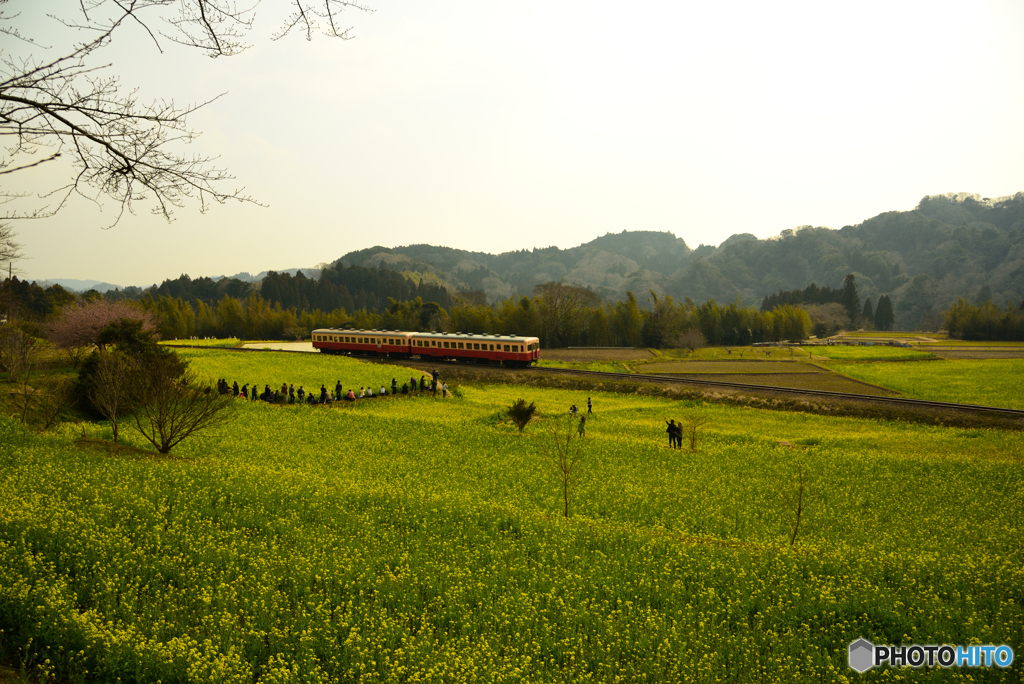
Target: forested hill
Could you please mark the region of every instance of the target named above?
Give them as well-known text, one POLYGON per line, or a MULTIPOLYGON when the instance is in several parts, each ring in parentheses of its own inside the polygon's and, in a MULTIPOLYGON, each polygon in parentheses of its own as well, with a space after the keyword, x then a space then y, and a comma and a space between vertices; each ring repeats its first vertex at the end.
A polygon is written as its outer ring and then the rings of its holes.
POLYGON ((694 250, 672 234, 644 231, 609 234, 578 247, 535 249, 494 255, 426 245, 391 248, 376 247, 347 254, 337 261, 340 265, 382 267, 404 273, 416 281, 439 283, 454 291, 483 291, 490 301, 533 292, 534 285, 554 280, 588 287, 609 301, 623 298, 628 290, 642 297, 649 289, 678 299, 734 301, 738 298, 746 305, 758 305, 765 296, 784 290, 802 289, 811 284, 838 288, 848 273, 855 273, 861 298, 888 294, 893 302, 898 328, 933 327, 942 312, 961 296, 975 302, 982 295, 1000 305, 1020 302, 1024 296, 1024 193, 996 200, 961 193, 925 197, 914 211, 885 213, 841 230, 807 226, 783 231, 779 237, 761 240, 750 234, 734 235, 717 247, 701 246, 694 250))
POLYGON ((518 295, 531 295, 536 285, 552 281, 584 285, 612 302, 629 290, 643 292, 656 286, 663 273, 673 273, 689 260, 693 252, 682 239, 668 233, 638 231, 606 235, 581 246, 563 250, 556 247, 510 252, 496 255, 428 245, 417 245, 395 248, 376 247, 349 253, 336 262, 345 266, 381 267, 404 273, 416 281, 439 282, 454 291, 483 291, 490 302, 518 295))

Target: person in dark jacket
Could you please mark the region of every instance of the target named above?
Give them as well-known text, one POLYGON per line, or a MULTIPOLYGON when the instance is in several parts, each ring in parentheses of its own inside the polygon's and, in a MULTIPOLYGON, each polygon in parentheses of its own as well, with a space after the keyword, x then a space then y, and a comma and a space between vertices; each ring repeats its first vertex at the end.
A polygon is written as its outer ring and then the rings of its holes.
POLYGON ((677 441, 681 442, 681 427, 675 423, 674 418, 666 421, 668 426, 666 430, 668 434, 670 443, 670 448, 676 448, 677 441))
POLYGON ((319 404, 327 404, 328 392, 326 386, 322 384, 320 391, 319 404))
POLYGON ((397 394, 397 381, 393 376, 393 378, 391 382, 391 394, 393 395, 397 394))
POLYGON ((343 395, 343 389, 339 379, 336 383, 335 391, 335 395, 338 400, 341 400, 343 395))
POLYGON ((232 388, 233 396, 238 397, 240 392, 239 387, 237 381, 234 381, 233 384, 232 388))

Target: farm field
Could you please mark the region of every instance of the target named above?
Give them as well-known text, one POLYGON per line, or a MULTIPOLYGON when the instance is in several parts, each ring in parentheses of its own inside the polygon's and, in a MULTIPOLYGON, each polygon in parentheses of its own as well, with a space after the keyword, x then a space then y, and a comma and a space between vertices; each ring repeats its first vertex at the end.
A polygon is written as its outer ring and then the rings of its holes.
POLYGON ((853 377, 892 388, 909 397, 931 400, 1024 409, 1024 393, 1021 389, 1021 379, 1024 375, 1024 359, 942 360, 917 363, 906 363, 836 364, 830 367, 853 377))
POLYGON ((656 373, 724 373, 735 374, 742 373, 759 374, 782 373, 786 374, 799 373, 821 373, 821 369, 806 363, 796 361, 746 360, 695 360, 691 361, 671 361, 645 364, 641 367, 643 372, 656 373))
POLYGON ((894 393, 881 388, 870 386, 806 361, 805 357, 800 360, 711 360, 671 361, 645 364, 639 367, 640 372, 664 375, 678 375, 682 378, 796 389, 805 389, 885 396, 894 393))
POLYGON ((625 348, 621 349, 542 349, 541 358, 547 360, 563 362, 580 363, 615 361, 619 362, 642 361, 653 358, 654 354, 649 350, 642 348, 631 349, 625 348))
POLYGON ((220 348, 232 348, 241 346, 243 342, 236 338, 222 338, 220 339, 198 339, 176 340, 168 340, 160 342, 160 344, 175 346, 178 345, 185 345, 193 347, 220 348))
MULTIPOLYGON (((558 479, 545 456, 547 430, 571 403, 586 406, 585 392, 498 385, 463 385, 447 401, 419 394, 315 408, 239 403, 233 422, 184 442, 166 459, 149 452, 96 450, 77 439, 110 437, 107 425, 68 425, 44 435, 31 434, 7 417, 0 418, 0 481, 6 496, 0 519, 0 660, 61 681, 261 682, 396 681, 760 681, 1003 681, 1021 670, 878 670, 859 677, 846 667, 846 644, 862 636, 876 643, 1010 643, 1019 654, 1024 638, 1024 438, 1018 433, 819 416, 597 393, 584 440, 583 469, 566 522, 558 479), (664 420, 706 416, 696 452, 667 449, 664 420), (522 395, 543 412, 522 434, 503 417, 503 408, 522 395), (800 478, 807 497, 792 546, 800 478)), ((314 355, 182 350, 203 375, 260 384, 389 385, 396 367, 314 355)), ((140 448, 143 441, 129 429, 126 441, 140 448)))
POLYGON ((938 358, 928 351, 923 351, 913 348, 893 347, 881 345, 871 346, 838 346, 818 346, 805 348, 816 358, 824 358, 830 360, 855 361, 902 361, 932 359, 938 358))

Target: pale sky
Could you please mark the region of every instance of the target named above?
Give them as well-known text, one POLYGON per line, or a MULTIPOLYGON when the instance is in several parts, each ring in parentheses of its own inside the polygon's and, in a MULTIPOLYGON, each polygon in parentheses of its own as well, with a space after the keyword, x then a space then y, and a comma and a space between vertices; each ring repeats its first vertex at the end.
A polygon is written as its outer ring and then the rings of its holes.
MULTIPOLYGON (((670 231, 691 245, 720 243, 735 232, 767 237, 803 224, 841 228, 890 210, 911 210, 924 195, 969 191, 993 198, 1024 190, 1024 4, 1018 0, 802 2, 576 1, 368 0, 375 13, 346 12, 356 38, 347 42, 294 35, 272 43, 282 0, 263 0, 247 53, 215 61, 164 41, 162 55, 140 31, 120 36, 106 58, 127 85, 138 85, 140 99, 171 97, 180 105, 227 93, 189 120, 203 135, 194 146, 199 154, 220 155, 221 162, 264 207, 231 203, 200 214, 194 204, 178 211, 170 224, 143 211, 106 230, 117 208, 76 201, 53 218, 15 224, 27 258, 19 266, 28 278, 77 278, 145 286, 186 273, 193 277, 311 266, 366 247, 425 243, 493 253, 555 245, 565 249, 622 229, 670 231)), ((54 166, 4 178, 5 188, 41 191, 65 180, 54 166)), ((8 10, 30 9, 35 0, 11 0, 8 10)), ((37 31, 53 31, 51 24, 39 21, 37 31)))

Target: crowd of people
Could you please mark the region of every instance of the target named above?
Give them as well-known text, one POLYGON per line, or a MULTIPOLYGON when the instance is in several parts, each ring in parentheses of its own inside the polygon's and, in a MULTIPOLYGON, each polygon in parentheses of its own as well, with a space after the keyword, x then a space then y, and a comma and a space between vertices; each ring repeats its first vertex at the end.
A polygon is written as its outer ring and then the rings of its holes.
POLYGON ((389 388, 383 384, 376 391, 373 386, 362 386, 357 390, 353 387, 345 391, 339 379, 332 390, 324 384, 317 390, 311 388, 308 392, 301 384, 296 388, 294 384, 283 383, 279 388, 272 388, 267 383, 261 391, 256 383, 239 385, 237 381, 230 384, 226 379, 218 379, 216 388, 220 394, 230 394, 242 400, 254 402, 259 401, 274 404, 305 404, 309 405, 328 404, 338 401, 351 401, 430 391, 435 397, 440 390, 442 398, 447 398, 449 389, 446 383, 440 381, 438 370, 434 370, 428 382, 427 376, 411 377, 400 386, 396 378, 392 378, 389 388))

